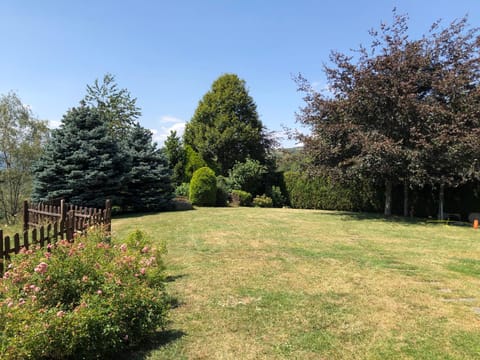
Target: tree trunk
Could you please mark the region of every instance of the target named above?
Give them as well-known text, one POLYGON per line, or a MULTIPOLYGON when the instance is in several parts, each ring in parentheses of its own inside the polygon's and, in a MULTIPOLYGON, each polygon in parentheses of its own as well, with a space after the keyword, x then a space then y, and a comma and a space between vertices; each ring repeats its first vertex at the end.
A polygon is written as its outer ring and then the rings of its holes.
POLYGON ((409 193, 408 184, 408 180, 405 179, 404 182, 404 206, 403 213, 404 217, 408 217, 409 215, 409 193))
POLYGON ((384 215, 388 217, 389 216, 391 216, 392 212, 391 213, 392 201, 392 183, 390 180, 386 180, 385 183, 385 198, 384 215))
POLYGON ((438 215, 438 219, 440 220, 444 220, 444 183, 440 184, 439 195, 439 200, 438 215))

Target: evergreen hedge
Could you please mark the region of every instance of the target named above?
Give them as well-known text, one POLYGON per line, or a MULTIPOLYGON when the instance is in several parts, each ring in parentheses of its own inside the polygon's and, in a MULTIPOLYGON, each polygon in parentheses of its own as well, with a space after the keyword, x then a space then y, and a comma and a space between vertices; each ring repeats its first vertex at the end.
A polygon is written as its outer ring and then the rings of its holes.
POLYGON ((372 185, 364 183, 357 183, 345 184, 335 183, 327 176, 318 176, 314 177, 305 175, 298 172, 285 172, 284 179, 289 203, 293 208, 308 209, 340 210, 349 211, 374 211, 378 210, 378 200, 376 191, 372 185))
POLYGON ((211 206, 216 206, 217 183, 217 179, 213 170, 207 167, 202 167, 194 172, 190 183, 190 187, 189 192, 190 200, 194 205, 211 206))

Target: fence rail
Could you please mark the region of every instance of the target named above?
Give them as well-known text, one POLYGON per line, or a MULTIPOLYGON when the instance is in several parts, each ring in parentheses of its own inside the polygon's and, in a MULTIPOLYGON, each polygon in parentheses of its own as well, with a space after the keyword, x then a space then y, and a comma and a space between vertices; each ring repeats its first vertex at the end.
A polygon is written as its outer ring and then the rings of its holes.
POLYGON ((60 206, 56 206, 44 204, 29 204, 26 200, 24 203, 24 221, 22 234, 17 233, 12 236, 5 236, 0 228, 0 274, 3 274, 4 270, 5 262, 10 259, 10 255, 19 253, 22 248, 27 249, 33 245, 43 247, 47 244, 54 244, 60 239, 65 239, 73 242, 75 234, 83 234, 87 232, 88 228, 103 226, 106 232, 111 232, 111 204, 110 199, 106 201, 104 209, 92 208, 78 206, 67 204, 62 199, 60 206))

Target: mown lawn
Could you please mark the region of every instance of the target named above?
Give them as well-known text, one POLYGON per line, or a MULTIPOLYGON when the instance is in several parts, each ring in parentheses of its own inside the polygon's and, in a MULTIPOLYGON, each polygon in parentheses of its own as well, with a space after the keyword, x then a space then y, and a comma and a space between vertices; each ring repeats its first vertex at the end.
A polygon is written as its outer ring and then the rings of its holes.
POLYGON ((114 233, 121 237, 138 228, 167 243, 168 289, 179 303, 171 312, 167 342, 137 355, 138 359, 465 359, 480 358, 480 232, 470 228, 397 219, 387 220, 374 216, 333 212, 281 209, 238 208, 201 208, 193 211, 165 213, 116 219, 113 223, 114 233))

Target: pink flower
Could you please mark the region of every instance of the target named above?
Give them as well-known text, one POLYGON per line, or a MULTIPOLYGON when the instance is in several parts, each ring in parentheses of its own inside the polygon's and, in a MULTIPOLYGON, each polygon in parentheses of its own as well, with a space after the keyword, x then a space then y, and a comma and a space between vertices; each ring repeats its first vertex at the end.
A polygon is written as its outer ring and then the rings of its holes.
POLYGON ((128 341, 129 337, 128 334, 126 334, 123 339, 125 340, 123 341, 128 341))
POLYGON ((14 304, 11 300, 7 305, 7 307, 11 308, 11 306, 12 308, 14 304))
POLYGON ((145 275, 146 271, 145 268, 141 268, 140 271, 141 274, 144 275, 145 275))
POLYGON ((48 259, 52 258, 51 257, 51 253, 49 252, 47 252, 43 255, 48 259))
POLYGON ((100 295, 102 295, 103 291, 102 293, 102 290, 97 290, 97 294, 100 295))
POLYGON ((127 250, 127 245, 126 244, 122 244, 120 247, 120 250, 124 252, 127 250))
POLYGON ((40 287, 37 286, 34 288, 34 292, 38 293, 40 291, 40 287))
POLYGON ((65 312, 61 310, 57 312, 56 316, 59 317, 63 317, 65 314, 65 312))
POLYGON ((40 274, 44 274, 47 270, 48 266, 48 264, 44 262, 41 262, 40 264, 35 267, 34 271, 40 274))
POLYGON ((149 252, 149 248, 150 247, 146 246, 140 251, 143 253, 148 253, 149 252))

